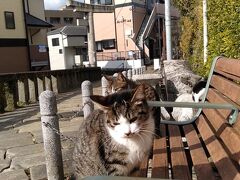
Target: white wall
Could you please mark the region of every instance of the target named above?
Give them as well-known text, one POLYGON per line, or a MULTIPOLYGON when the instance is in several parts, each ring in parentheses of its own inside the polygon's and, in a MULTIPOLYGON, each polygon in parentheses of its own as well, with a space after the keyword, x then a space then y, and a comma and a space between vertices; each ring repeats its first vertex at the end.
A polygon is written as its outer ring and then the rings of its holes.
POLYGON ((74 64, 75 64, 75 57, 74 57, 76 53, 75 54, 75 49, 73 48, 65 48, 65 57, 66 65, 66 69, 72 69, 74 64))
MULTIPOLYGON (((122 68, 124 67, 122 66, 126 64, 127 66, 128 67, 124 66, 126 68, 139 68, 144 65, 143 62, 143 60, 139 59, 135 60, 126 60, 128 61, 122 60, 106 61, 97 61, 97 66, 103 68, 122 68)), ((90 63, 88 62, 83 62, 83 64, 87 66, 90 63)))
POLYGON ((154 59, 154 70, 159 69, 160 68, 159 59, 154 59))
POLYGON ((62 36, 59 34, 55 35, 51 35, 47 37, 48 41, 49 52, 50 64, 51 70, 66 69, 66 64, 64 58, 64 50, 62 44, 62 36), (52 39, 55 38, 59 38, 59 46, 52 46, 52 39), (59 49, 62 49, 62 54, 59 53, 59 49))

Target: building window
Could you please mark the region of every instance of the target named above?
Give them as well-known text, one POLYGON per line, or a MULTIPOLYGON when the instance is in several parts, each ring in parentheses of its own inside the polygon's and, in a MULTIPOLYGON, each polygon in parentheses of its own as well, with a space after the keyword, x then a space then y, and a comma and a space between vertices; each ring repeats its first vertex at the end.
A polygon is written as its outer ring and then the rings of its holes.
POLYGON ((112 5, 112 0, 105 0, 105 5, 112 5))
POLYGON ((14 13, 12 12, 8 12, 6 11, 4 12, 5 18, 6 29, 15 29, 15 24, 14 13))
POLYGON ((59 54, 63 54, 63 50, 61 49, 59 49, 59 54))
POLYGON ((102 42, 103 41, 100 41, 96 42, 96 51, 98 52, 102 52, 103 51, 102 42))
POLYGON ((50 17, 50 23, 53 24, 60 24, 60 18, 58 17, 50 17))
POLYGON ((109 40, 105 40, 101 42, 103 42, 103 48, 106 49, 114 49, 115 47, 115 40, 113 39, 109 40))
POLYGON ((90 4, 95 4, 108 5, 112 5, 112 0, 90 0, 90 4))
POLYGON ((52 46, 59 46, 59 38, 53 38, 52 41, 52 46))
POLYGON ((64 24, 72 24, 73 22, 73 18, 69 17, 64 17, 64 24))

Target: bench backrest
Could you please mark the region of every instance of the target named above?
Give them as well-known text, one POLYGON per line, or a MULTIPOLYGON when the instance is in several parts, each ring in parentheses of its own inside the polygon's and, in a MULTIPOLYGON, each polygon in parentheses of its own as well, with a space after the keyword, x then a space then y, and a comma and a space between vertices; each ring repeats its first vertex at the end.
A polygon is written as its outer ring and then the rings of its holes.
MULTIPOLYGON (((240 115, 238 114, 237 122, 232 126, 228 124, 228 119, 231 114, 231 110, 225 110, 203 109, 202 113, 196 122, 196 125, 199 132, 216 167, 220 176, 224 179, 240 178, 239 170, 240 160, 240 115)), ((240 60, 224 58, 225 57, 218 57, 215 65, 213 74, 210 81, 210 85, 206 97, 206 101, 212 103, 222 103, 224 104, 229 103, 234 105, 240 109, 240 60)))

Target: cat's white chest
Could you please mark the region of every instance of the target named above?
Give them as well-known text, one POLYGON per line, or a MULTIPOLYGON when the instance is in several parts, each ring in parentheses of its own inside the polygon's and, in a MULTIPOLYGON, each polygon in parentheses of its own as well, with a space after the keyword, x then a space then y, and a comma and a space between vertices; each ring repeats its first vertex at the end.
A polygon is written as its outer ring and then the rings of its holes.
POLYGON ((142 143, 142 142, 138 140, 137 142, 133 141, 129 141, 125 143, 127 148, 129 149, 129 153, 128 157, 129 163, 129 168, 131 169, 137 166, 139 166, 144 157, 148 155, 150 150, 150 148, 152 144, 152 139, 150 138, 146 138, 148 139, 144 139, 144 142, 146 143, 142 143))

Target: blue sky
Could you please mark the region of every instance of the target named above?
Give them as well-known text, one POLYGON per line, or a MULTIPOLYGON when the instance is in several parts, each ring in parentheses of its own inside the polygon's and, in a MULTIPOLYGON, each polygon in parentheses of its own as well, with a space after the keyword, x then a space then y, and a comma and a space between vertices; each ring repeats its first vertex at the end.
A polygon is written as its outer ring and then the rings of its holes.
POLYGON ((60 9, 58 8, 62 6, 65 5, 65 0, 44 0, 45 9, 49 9, 54 10, 60 9))
MULTIPOLYGON (((45 9, 52 10, 57 10, 64 5, 65 5, 66 0, 44 0, 45 9)), ((76 0, 74 1, 84 2, 84 0, 76 0)))

